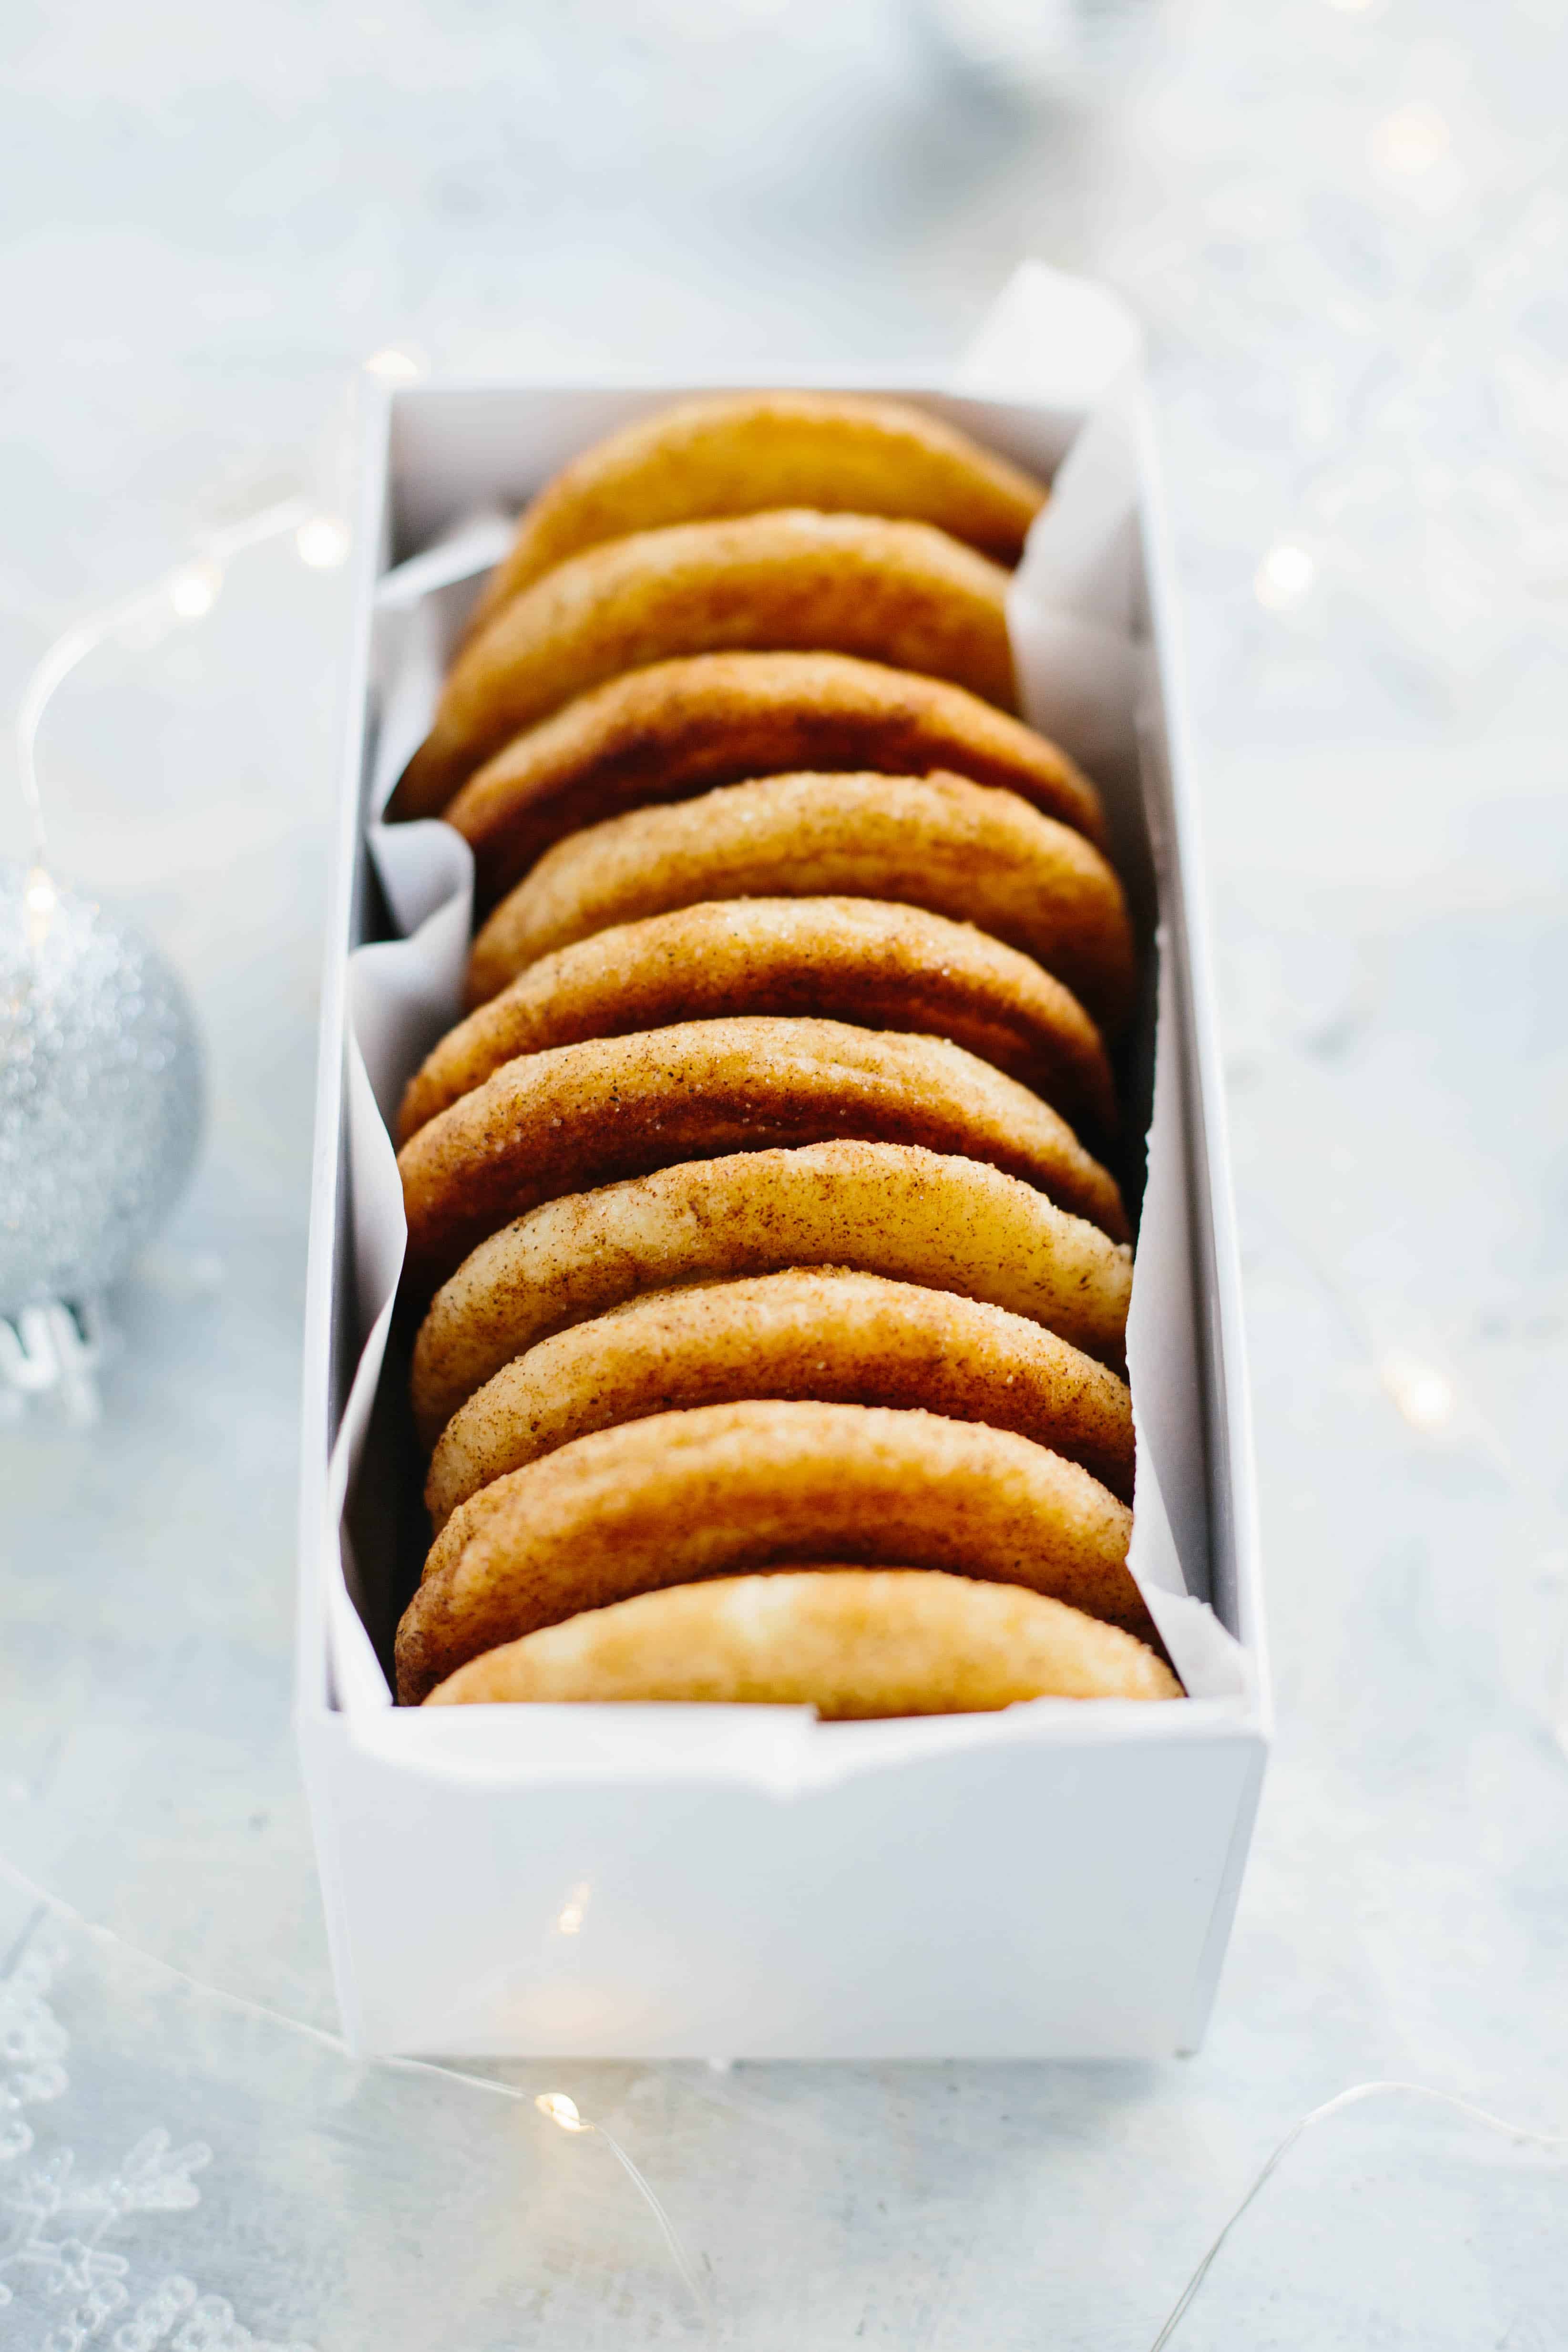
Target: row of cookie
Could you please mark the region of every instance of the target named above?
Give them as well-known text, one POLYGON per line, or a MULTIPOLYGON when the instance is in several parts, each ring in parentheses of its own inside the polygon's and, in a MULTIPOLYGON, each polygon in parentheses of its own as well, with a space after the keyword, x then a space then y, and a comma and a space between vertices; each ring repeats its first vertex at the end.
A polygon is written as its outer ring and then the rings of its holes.
POLYGON ((431 1056, 402 1107, 412 1285, 438 1290, 415 1350, 436 1542, 398 1639, 403 1696, 807 1696, 834 1714, 998 1704, 1043 1689, 1172 1692, 1166 1670, 1116 1624, 1152 1632, 1124 1564, 1133 1441, 1124 1385, 1062 1331, 1117 1360, 1125 1300, 1124 1216, 1115 1186, 1060 1113, 1100 1138, 1114 1124, 1110 1069, 1094 1020, 1124 1016, 1134 976, 1130 936, 1092 788, 1051 747, 959 686, 845 656, 846 581, 862 591, 854 646, 916 656, 1011 698, 957 583, 967 551, 850 516, 829 578, 811 588, 800 555, 821 515, 758 514, 748 535, 685 528, 696 499, 754 504, 757 478, 821 496, 825 454, 856 491, 916 485, 942 522, 988 517, 997 551, 1015 552, 1039 491, 910 411, 788 397, 706 404, 607 444, 536 502, 400 802, 417 814, 540 697, 590 688, 510 742, 460 790, 448 813, 475 844, 486 923, 470 965, 471 1016, 431 1056), (891 1565, 732 1580, 725 1569, 837 1557, 891 1565), (747 654, 704 653, 716 612, 731 632, 738 610, 747 654), (592 669, 652 649, 675 656, 596 684, 592 669), (779 581, 809 613, 780 620, 779 581), (862 593, 880 564, 881 617, 862 593))
MULTIPOLYGON (((1024 1586, 1149 1642, 1153 1630, 1126 1568, 1134 1442, 1127 1389, 1104 1358, 1120 1356, 1130 1276, 1127 1250, 986 1162, 894 1144, 847 1140, 693 1161, 548 1202, 484 1242, 437 1295, 418 1333, 413 1385, 422 1432, 434 1442, 426 1492, 437 1537, 398 1639, 400 1693, 415 1700, 456 1675, 447 1696, 618 1696, 538 1677, 540 1630, 643 1593, 783 1559, 917 1567, 1024 1586)), ((931 1705, 987 1704, 965 1680, 970 1654, 961 1643, 932 1659, 931 1705)), ((1100 1643, 1106 1688, 1139 1695, 1155 1667, 1120 1638, 1100 1643)), ((1027 1645, 1016 1661, 1026 1679, 1040 1669, 1027 1645)), ((993 1604, 961 1596, 972 1616, 993 1604)))

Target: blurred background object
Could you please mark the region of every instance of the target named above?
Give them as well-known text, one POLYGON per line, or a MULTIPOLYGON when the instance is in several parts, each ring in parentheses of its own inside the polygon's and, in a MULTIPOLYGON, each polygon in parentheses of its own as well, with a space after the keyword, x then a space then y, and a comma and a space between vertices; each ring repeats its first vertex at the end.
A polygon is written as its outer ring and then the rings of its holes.
POLYGON ((44 866, 0 863, 0 1413, 33 1395, 57 1395, 73 1421, 97 1418, 96 1371, 108 1337, 101 1297, 166 1217, 190 1174, 201 1127, 202 1066, 194 1020, 186 992, 167 961, 132 928, 54 880, 44 866))
POLYGON ((1135 43, 1151 28, 1159 0, 908 0, 914 21, 925 29, 946 62, 1000 105, 1045 108, 1103 99, 1113 78, 1134 64, 1135 43))

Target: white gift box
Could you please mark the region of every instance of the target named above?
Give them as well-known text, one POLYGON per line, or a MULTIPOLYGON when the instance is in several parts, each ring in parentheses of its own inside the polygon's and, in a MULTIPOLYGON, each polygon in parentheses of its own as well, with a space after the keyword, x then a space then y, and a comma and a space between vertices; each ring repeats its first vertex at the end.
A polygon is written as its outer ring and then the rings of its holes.
POLYGON ((412 1068, 456 1016, 473 876, 466 845, 437 823, 382 828, 378 813, 428 719, 446 654, 514 509, 569 457, 621 422, 694 387, 406 386, 384 399, 369 432, 350 713, 324 989, 307 1338, 298 1673, 298 1727, 345 2032, 364 2053, 666 2057, 1155 2057, 1195 2047, 1213 2000, 1261 1781, 1269 1731, 1241 1316, 1200 864, 1180 719, 1170 576, 1131 320, 1100 290, 1031 265, 1018 276, 950 385, 874 385, 930 407, 1054 480, 1012 588, 1009 615, 1028 718, 1078 756, 1105 793, 1114 853, 1144 937, 1148 986, 1126 1066, 1134 1128, 1148 1120, 1148 1153, 1127 1349, 1139 1446, 1132 1566, 1190 1695, 1168 1705, 1042 1700, 987 1716, 830 1725, 798 1708, 559 1706, 396 1708, 382 1664, 427 1541, 392 1300, 405 1237, 387 1118, 412 1068))

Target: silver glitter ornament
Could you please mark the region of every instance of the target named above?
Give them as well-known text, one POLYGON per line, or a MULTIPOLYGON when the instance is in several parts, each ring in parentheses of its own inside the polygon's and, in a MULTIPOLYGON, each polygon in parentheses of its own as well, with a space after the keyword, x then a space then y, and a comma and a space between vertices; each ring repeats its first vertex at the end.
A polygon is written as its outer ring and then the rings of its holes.
POLYGON ((119 1276, 172 1208, 192 1169, 202 1122, 204 1087, 199 1040, 187 992, 166 960, 134 928, 35 868, 0 861, 0 1316, 38 1330, 64 1304, 82 1310, 119 1276))

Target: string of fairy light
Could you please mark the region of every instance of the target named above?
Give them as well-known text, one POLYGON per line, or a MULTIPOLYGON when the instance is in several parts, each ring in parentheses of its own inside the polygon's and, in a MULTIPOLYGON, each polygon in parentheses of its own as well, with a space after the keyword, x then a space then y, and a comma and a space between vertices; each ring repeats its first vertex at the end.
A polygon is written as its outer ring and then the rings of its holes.
MULTIPOLYGON (((70 1927, 96 1948, 114 1951, 143 1972, 241 2015, 323 2047, 348 2064, 444 2082, 520 2108, 529 2105, 564 2135, 598 2138, 622 2170, 653 2217, 673 2264, 695 2306, 706 2343, 716 2342, 716 2315, 706 2287, 662 2200, 640 2166, 609 2128, 585 2116, 570 2095, 559 2089, 532 2095, 514 2084, 433 2061, 395 2057, 361 2062, 339 2036, 249 1998, 206 1983, 89 1919, 0 1854, 0 1880, 35 1906, 34 1926, 47 1916, 70 1927)), ((1205 2251, 1154 2339, 1149 2352, 1167 2352, 1235 2231, 1302 2138, 1354 2107, 1393 2098, 1436 2109, 1518 2146, 1557 2156, 1568 2150, 1568 2135, 1515 2122, 1448 2091, 1401 2079, 1376 2079, 1353 2084, 1301 2116, 1276 2144, 1205 2251)))
POLYGON ((314 571, 340 567, 350 550, 348 526, 334 514, 317 510, 303 496, 280 501, 204 538, 186 560, 152 583, 117 600, 68 629, 49 646, 29 677, 16 713, 16 740, 18 782, 30 834, 30 863, 24 894, 35 952, 58 898, 49 867, 48 834, 38 767, 38 740, 46 711, 61 685, 93 651, 123 635, 199 622, 211 613, 220 595, 228 564, 243 552, 291 533, 298 561, 314 571))
MULTIPOLYGON (((49 645, 28 677, 15 719, 17 776, 30 835, 30 866, 26 889, 28 913, 35 922, 46 921, 56 902, 56 888, 49 872, 47 828, 37 761, 38 738, 45 713, 60 686, 91 653, 116 638, 198 623, 214 611, 231 562, 246 551, 292 534, 297 558, 309 570, 329 571, 341 566, 350 551, 351 533, 342 518, 301 495, 283 499, 204 536, 178 565, 73 625, 49 645)), ((364 362, 364 373, 384 385, 413 382, 425 372, 424 355, 413 350, 388 346, 374 352, 364 362)))

